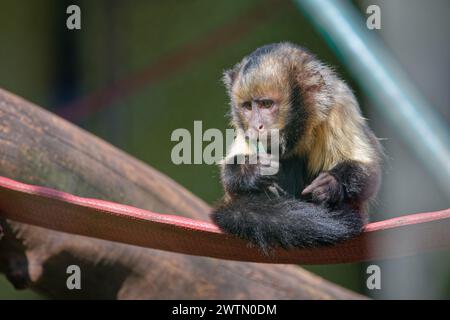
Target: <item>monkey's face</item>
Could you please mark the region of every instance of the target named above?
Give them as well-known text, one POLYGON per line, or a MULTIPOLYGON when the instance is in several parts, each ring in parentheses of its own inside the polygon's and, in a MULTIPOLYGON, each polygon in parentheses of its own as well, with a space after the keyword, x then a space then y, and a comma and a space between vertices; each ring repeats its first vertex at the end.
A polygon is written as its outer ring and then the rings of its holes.
POLYGON ((237 73, 232 84, 229 89, 232 107, 232 112, 234 125, 243 130, 250 139, 266 141, 270 144, 271 134, 274 130, 278 130, 280 134, 286 126, 286 120, 291 109, 291 88, 287 70, 284 65, 277 60, 270 56, 259 57, 258 61, 247 61, 245 65, 237 73))
POLYGON ((244 125, 244 129, 247 134, 247 136, 253 139, 262 138, 270 133, 270 129, 278 129, 279 115, 280 111, 278 102, 273 96, 267 95, 269 96, 254 97, 244 101, 239 101, 239 104, 235 107, 244 125))

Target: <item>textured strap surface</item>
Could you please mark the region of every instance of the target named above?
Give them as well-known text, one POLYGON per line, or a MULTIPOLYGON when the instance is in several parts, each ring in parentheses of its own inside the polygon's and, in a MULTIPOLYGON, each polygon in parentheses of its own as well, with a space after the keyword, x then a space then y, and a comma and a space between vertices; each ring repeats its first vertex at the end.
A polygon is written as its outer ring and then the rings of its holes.
POLYGON ((432 250, 450 248, 450 209, 436 212, 415 214, 369 224, 361 236, 336 246, 310 249, 277 250, 273 255, 268 257, 261 254, 257 249, 249 247, 246 242, 232 236, 224 234, 213 224, 172 215, 160 214, 137 208, 106 201, 79 197, 53 189, 21 183, 4 177, 0 177, 0 216, 17 221, 55 230, 108 240, 157 249, 187 254, 234 260, 269 263, 314 264, 344 263, 404 256, 432 250))

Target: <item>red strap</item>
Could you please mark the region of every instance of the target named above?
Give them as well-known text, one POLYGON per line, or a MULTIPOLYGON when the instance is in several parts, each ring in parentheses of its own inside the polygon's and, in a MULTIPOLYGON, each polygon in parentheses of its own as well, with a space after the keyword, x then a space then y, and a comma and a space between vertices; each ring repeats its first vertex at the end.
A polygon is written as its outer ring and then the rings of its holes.
POLYGON ((267 257, 261 254, 257 249, 248 247, 245 241, 223 233, 213 224, 173 215, 160 214, 137 208, 106 201, 79 197, 49 188, 25 184, 0 176, 0 216, 21 222, 65 232, 174 252, 233 260, 270 263, 315 264, 344 263, 404 256, 436 249, 450 248, 450 209, 436 212, 415 214, 369 224, 361 236, 336 246, 311 249, 278 250, 271 256, 267 257))

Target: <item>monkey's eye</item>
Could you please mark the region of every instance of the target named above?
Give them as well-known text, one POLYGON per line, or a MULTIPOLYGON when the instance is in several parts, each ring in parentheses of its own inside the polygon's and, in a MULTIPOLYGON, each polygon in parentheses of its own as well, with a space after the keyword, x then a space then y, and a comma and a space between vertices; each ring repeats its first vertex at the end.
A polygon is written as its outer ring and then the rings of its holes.
POLYGON ((247 102, 243 102, 241 106, 243 107, 241 108, 244 108, 248 110, 251 110, 252 108, 251 102, 249 101, 245 101, 247 102))
POLYGON ((273 100, 267 99, 263 99, 265 100, 261 100, 260 103, 261 107, 266 108, 271 108, 273 106, 274 102, 273 100))

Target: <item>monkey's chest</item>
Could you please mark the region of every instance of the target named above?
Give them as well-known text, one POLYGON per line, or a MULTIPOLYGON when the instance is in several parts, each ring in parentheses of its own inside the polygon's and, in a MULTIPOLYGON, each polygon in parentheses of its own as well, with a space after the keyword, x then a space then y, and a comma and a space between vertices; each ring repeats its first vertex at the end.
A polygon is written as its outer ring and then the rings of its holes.
POLYGON ((296 198, 299 198, 302 191, 306 185, 307 181, 306 163, 304 159, 296 157, 286 159, 280 161, 280 167, 279 171, 277 175, 278 186, 283 189, 285 193, 296 198))

